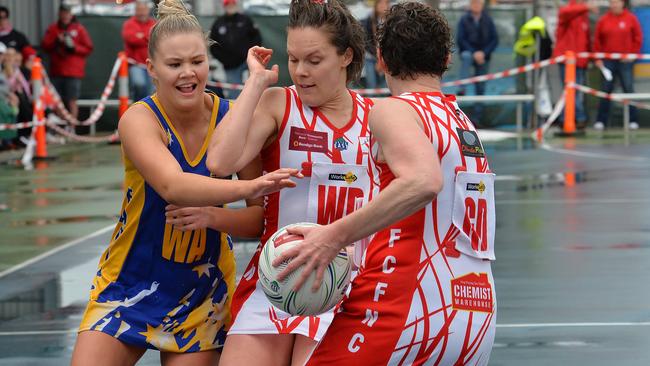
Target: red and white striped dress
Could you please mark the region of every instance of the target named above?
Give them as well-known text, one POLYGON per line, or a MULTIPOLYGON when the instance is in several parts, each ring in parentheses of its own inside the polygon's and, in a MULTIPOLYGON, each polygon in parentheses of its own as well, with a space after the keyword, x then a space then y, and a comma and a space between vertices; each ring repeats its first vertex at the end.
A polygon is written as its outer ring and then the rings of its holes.
MULTIPOLYGON (((369 245, 348 297, 344 300, 329 329, 307 364, 317 365, 487 365, 495 336, 496 304, 490 261, 494 259, 494 234, 495 224, 493 183, 494 175, 490 173, 486 157, 473 125, 459 108, 453 97, 446 97, 440 93, 408 93, 395 97, 411 105, 417 111, 424 126, 424 132, 436 149, 444 178, 444 189, 425 208, 377 233, 369 245)), ((395 178, 386 163, 376 163, 380 173, 380 193, 395 178)))
POLYGON ((370 198, 373 184, 378 188, 378 177, 369 170, 370 142, 368 126, 368 116, 372 101, 350 90, 354 105, 351 117, 341 129, 334 126, 318 108, 303 105, 294 87, 288 87, 286 91, 286 109, 276 140, 262 152, 264 172, 270 172, 281 167, 301 169, 306 178, 296 181, 297 186, 266 196, 264 204, 265 227, 261 242, 249 264, 234 294, 232 306, 233 324, 228 334, 300 334, 319 341, 333 318, 332 311, 318 316, 292 316, 272 306, 258 284, 257 267, 262 246, 278 229, 289 224, 304 222, 315 222, 319 224, 328 224, 352 212, 370 198))

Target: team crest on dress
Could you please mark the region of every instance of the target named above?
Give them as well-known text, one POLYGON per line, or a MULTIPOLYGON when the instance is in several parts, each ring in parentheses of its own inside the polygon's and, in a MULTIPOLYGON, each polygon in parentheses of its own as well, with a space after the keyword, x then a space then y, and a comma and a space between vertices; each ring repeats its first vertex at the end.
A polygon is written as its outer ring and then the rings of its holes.
POLYGON ((348 149, 348 143, 343 137, 337 138, 339 139, 334 140, 334 146, 337 150, 342 151, 344 151, 348 149))

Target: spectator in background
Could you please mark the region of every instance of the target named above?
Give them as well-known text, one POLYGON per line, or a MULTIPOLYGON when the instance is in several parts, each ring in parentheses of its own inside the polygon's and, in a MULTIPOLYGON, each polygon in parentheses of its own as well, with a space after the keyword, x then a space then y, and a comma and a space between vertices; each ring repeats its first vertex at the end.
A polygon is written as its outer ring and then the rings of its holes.
POLYGON ((77 20, 71 12, 71 8, 63 3, 59 8, 58 21, 50 25, 47 30, 42 42, 42 48, 50 55, 50 76, 53 84, 71 114, 77 119, 78 113, 77 100, 80 94, 81 81, 84 76, 86 59, 93 50, 93 44, 85 28, 77 20))
MULTIPOLYGON (((469 9, 461 18, 458 24, 457 37, 457 45, 461 60, 461 64, 460 75, 461 79, 470 77, 470 69, 474 66, 474 71, 473 76, 485 75, 488 71, 490 58, 492 53, 498 45, 498 37, 495 25, 492 19, 484 10, 484 0, 470 0, 469 9)), ((473 118, 475 124, 480 125, 480 121, 482 116, 483 103, 475 103, 473 118)), ((475 86, 476 95, 483 95, 485 91, 485 83, 476 83, 475 86)), ((457 93, 459 95, 464 95, 466 91, 462 86, 457 93)))
POLYGON ((8 48, 13 48, 21 53, 24 61, 28 62, 32 57, 36 55, 36 51, 31 46, 26 36, 22 33, 14 29, 9 18, 10 12, 8 8, 4 6, 0 6, 0 41, 8 48))
MULTIPOLYGON (((216 19, 211 28, 210 38, 217 42, 210 47, 210 51, 212 55, 223 64, 226 75, 226 79, 228 83, 242 84, 243 80, 242 74, 247 68, 246 59, 249 48, 256 45, 260 46, 262 41, 259 30, 250 17, 239 12, 237 0, 223 0, 225 14, 216 19)), ((241 91, 230 89, 226 96, 231 99, 236 99, 241 91)))
MULTIPOLYGON (((610 10, 600 18, 596 26, 594 41, 594 52, 639 53, 641 49, 643 36, 640 24, 637 18, 633 13, 626 9, 622 0, 610 0, 610 10)), ((600 68, 604 67, 610 70, 613 76, 612 80, 603 79, 603 91, 610 94, 614 88, 614 83, 619 77, 624 93, 633 93, 633 70, 634 60, 596 60, 595 64, 600 68)), ((602 131, 608 124, 610 105, 609 99, 600 99, 597 118, 594 128, 602 131)), ((630 106, 630 121, 629 128, 638 130, 637 113, 636 107, 630 106)))
MULTIPOLYGON (((32 120, 33 113, 31 87, 29 82, 30 76, 30 72, 26 68, 22 67, 22 55, 15 48, 8 48, 5 54, 2 63, 2 72, 7 81, 9 91, 17 97, 18 103, 18 113, 16 118, 17 122, 23 122, 32 120)), ((18 130, 18 137, 28 137, 31 132, 31 128, 22 128, 18 130)), ((23 143, 17 138, 15 142, 17 146, 23 143)))
MULTIPOLYGON (((0 124, 12 124, 16 122, 16 116, 18 112, 18 100, 15 94, 11 92, 5 74, 0 72, 0 124)), ((13 139, 17 136, 16 129, 7 129, 5 130, 0 130, 0 150, 8 149, 14 147, 13 139)), ((2 43, 0 43, 0 64, 4 64, 5 56, 8 48, 2 43)))
MULTIPOLYGON (((553 57, 563 55, 566 51, 583 52, 590 52, 589 11, 597 13, 598 9, 597 5, 588 1, 580 0, 569 0, 568 4, 559 8, 558 19, 558 23, 556 31, 556 45, 553 53, 553 57)), ((585 129, 587 122, 587 116, 584 105, 584 94, 576 91, 575 106, 576 127, 580 129, 585 129)), ((588 63, 588 58, 578 58, 576 65, 576 83, 584 86, 586 79, 586 70, 588 63)), ((564 83, 565 73, 565 68, 564 64, 559 64, 561 81, 564 83)))
POLYGON ((148 56, 148 48, 149 36, 151 29, 155 24, 155 20, 150 16, 151 4, 149 0, 137 0, 135 6, 135 15, 127 20, 124 24, 122 30, 122 35, 125 45, 125 51, 130 64, 129 69, 130 96, 133 101, 137 101, 154 93, 154 86, 152 80, 147 71, 146 66, 146 60, 148 56))
POLYGON ((383 74, 377 66, 377 59, 376 50, 377 46, 376 39, 376 34, 377 28, 383 21, 390 6, 390 0, 375 0, 374 4, 373 11, 362 23, 365 30, 366 40, 364 62, 365 84, 366 88, 379 88, 385 86, 385 80, 383 74))

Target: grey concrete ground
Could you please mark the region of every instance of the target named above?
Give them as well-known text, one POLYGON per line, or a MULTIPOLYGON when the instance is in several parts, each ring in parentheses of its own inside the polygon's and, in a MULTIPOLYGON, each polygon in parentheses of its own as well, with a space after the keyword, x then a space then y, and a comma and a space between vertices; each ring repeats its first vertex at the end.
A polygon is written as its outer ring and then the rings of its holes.
MULTIPOLYGON (((548 146, 540 147, 527 140, 511 140, 485 143, 492 169, 497 175, 497 219, 496 260, 493 265, 498 304, 497 337, 489 365, 650 365, 650 190, 650 133, 639 132, 630 136, 627 146, 621 134, 590 135, 583 139, 552 140, 548 146)), ((0 365, 64 365, 68 363, 90 282, 100 253, 104 248, 120 204, 121 171, 118 146, 66 145, 51 150, 58 158, 39 170, 23 171, 6 155, 0 156, 0 202, 8 205, 7 209, 0 211, 0 365)), ((236 247, 240 274, 256 244, 239 242, 236 247)), ((138 365, 158 365, 158 354, 149 351, 138 365)))

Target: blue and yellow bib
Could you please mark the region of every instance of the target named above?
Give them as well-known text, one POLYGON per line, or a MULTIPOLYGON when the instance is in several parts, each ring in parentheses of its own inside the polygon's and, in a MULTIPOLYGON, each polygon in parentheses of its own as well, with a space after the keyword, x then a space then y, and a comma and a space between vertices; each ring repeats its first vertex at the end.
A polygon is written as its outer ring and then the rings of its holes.
MULTIPOLYGON (((145 181, 127 156, 123 154, 125 169, 125 195, 120 216, 109 246, 100 259, 99 269, 93 281, 89 303, 80 326, 80 331, 93 330, 104 332, 132 345, 172 352, 191 352, 222 348, 231 319, 229 309, 236 271, 230 236, 214 230, 205 229, 183 232, 165 223, 165 208, 168 203, 145 181)), ((137 102, 153 112, 167 137, 167 147, 185 172, 211 176, 205 164, 207 147, 214 129, 229 109, 229 102, 213 96, 214 103, 208 132, 200 151, 192 161, 188 155, 182 140, 155 95, 137 102)))

